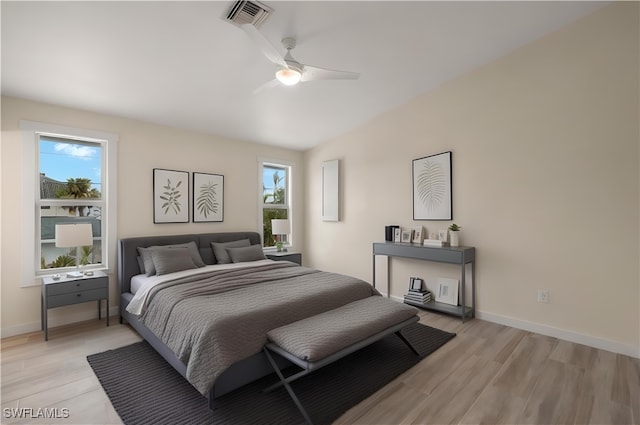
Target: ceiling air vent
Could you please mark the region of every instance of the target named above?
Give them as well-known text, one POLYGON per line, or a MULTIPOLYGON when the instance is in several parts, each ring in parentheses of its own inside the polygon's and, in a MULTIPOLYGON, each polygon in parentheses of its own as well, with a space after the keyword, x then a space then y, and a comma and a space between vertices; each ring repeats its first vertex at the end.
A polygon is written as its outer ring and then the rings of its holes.
POLYGON ((260 3, 255 1, 242 0, 234 3, 226 16, 226 20, 238 26, 246 24, 251 24, 257 27, 259 27, 274 10, 260 3))

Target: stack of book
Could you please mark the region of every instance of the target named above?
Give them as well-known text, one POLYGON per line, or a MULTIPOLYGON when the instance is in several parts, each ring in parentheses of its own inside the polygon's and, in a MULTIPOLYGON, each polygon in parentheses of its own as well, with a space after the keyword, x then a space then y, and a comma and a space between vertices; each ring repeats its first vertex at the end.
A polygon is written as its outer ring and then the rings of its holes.
POLYGON ((424 290, 409 290, 407 294, 406 293, 404 297, 404 301, 410 304, 425 304, 431 301, 432 297, 431 292, 424 290))
POLYGON ((425 239, 422 244, 425 246, 430 246, 441 247, 447 245, 446 242, 442 241, 443 240, 429 239, 425 239))

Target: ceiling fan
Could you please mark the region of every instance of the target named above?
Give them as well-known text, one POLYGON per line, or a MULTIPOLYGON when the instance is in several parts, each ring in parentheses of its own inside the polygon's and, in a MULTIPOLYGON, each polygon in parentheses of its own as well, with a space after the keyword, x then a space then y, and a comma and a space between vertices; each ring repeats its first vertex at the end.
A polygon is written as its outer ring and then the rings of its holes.
POLYGON ((349 80, 358 79, 360 74, 353 72, 333 70, 303 64, 299 62, 291 56, 291 51, 296 45, 296 39, 291 37, 282 38, 282 43, 287 52, 283 58, 278 51, 258 30, 253 24, 245 24, 241 27, 246 33, 256 44, 267 58, 278 67, 275 75, 276 79, 270 81, 257 89, 256 92, 266 88, 272 87, 281 84, 288 86, 296 85, 301 82, 320 80, 345 79, 349 80))

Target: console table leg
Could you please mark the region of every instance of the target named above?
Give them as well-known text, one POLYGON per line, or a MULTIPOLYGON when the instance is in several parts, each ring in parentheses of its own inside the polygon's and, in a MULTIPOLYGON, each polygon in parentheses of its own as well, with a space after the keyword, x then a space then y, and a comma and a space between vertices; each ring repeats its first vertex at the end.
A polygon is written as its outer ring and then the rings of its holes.
POLYGON ((372 278, 372 282, 373 288, 376 288, 376 256, 377 255, 373 254, 373 259, 372 264, 373 262, 372 278))
POLYGON ((471 261, 471 265, 472 293, 472 317, 476 318, 475 317, 475 305, 476 301, 475 278, 475 261, 471 261))
POLYGON ((466 291, 465 280, 466 266, 464 262, 463 262, 461 266, 461 299, 462 323, 464 323, 466 316, 466 291))
POLYGON ((389 258, 390 257, 386 256, 386 268, 387 288, 387 297, 390 298, 390 263, 389 258))

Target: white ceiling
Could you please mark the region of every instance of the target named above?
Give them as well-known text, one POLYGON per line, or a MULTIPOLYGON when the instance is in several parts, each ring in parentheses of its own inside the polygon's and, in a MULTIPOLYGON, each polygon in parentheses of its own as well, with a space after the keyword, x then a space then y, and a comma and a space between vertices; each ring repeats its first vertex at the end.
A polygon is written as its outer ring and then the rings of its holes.
POLYGON ((2 70, 2 94, 172 126, 220 136, 303 150, 354 128, 456 76, 502 56, 603 6, 598 2, 486 2, 306 1, 298 2, 264 1, 275 10, 259 30, 284 54, 280 41, 285 36, 296 36, 298 43, 292 55, 301 62, 316 66, 362 73, 359 80, 310 82, 291 87, 278 87, 255 94, 253 90, 272 78, 275 69, 242 30, 222 20, 232 1, 52 2, 1 2, 2 70))

